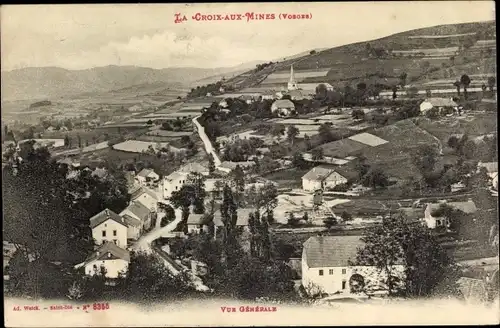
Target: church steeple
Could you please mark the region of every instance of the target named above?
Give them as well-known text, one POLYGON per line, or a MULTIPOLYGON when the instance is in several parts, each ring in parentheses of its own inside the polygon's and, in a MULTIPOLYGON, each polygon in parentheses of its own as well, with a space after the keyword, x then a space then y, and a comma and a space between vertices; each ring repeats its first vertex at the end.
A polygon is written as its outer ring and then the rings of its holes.
POLYGON ((290 79, 288 83, 288 90, 297 90, 298 88, 297 84, 295 80, 294 74, 293 65, 291 65, 290 72, 290 79))

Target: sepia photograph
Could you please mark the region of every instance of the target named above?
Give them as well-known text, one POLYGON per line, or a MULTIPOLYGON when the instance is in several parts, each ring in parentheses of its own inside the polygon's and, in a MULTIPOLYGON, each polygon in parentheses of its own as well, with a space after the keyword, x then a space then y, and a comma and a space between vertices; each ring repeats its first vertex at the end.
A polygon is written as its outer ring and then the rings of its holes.
POLYGON ((382 1, 378 2, 337 2, 9 5, 0 7, 4 322, 5 327, 117 327, 438 325, 500 324, 496 30, 495 1, 382 1))

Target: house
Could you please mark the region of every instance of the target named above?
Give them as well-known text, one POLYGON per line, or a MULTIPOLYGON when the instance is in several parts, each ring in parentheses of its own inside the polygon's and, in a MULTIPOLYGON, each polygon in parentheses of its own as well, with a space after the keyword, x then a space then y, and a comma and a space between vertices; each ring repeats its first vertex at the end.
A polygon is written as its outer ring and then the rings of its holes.
POLYGON ((224 183, 222 179, 212 178, 210 178, 205 180, 205 191, 208 193, 217 194, 221 192, 223 188, 224 183))
MULTIPOLYGON (((380 272, 376 267, 351 265, 351 261, 355 261, 357 254, 357 250, 364 246, 360 236, 315 236, 308 239, 303 245, 302 258, 302 284, 308 294, 313 294, 319 292, 331 294, 339 292, 346 293, 356 292, 355 288, 361 285, 370 290, 384 289, 383 281, 387 278, 385 272, 380 272)), ((396 264, 393 269, 399 275, 404 275, 404 266, 401 264, 396 264)))
POLYGON ((114 243, 118 246, 122 248, 127 248, 127 226, 124 219, 120 216, 114 212, 108 209, 106 209, 90 218, 90 227, 92 230, 92 235, 94 240, 97 245, 101 245, 108 241, 114 243))
POLYGON ((135 177, 136 180, 142 185, 146 184, 148 182, 155 182, 159 180, 159 175, 156 173, 155 173, 153 169, 147 169, 145 168, 139 172, 135 177))
POLYGON ((420 111, 421 113, 425 113, 429 110, 433 108, 437 108, 438 109, 440 113, 448 109, 453 111, 453 112, 457 110, 458 108, 458 104, 451 99, 447 98, 429 98, 425 100, 420 104, 420 111))
POLYGON ((75 268, 83 267, 86 275, 91 276, 98 274, 104 273, 106 278, 114 279, 120 277, 120 275, 125 274, 128 270, 128 265, 130 261, 130 253, 125 249, 119 247, 111 242, 106 242, 89 256, 84 262, 76 266, 75 268))
POLYGON ((320 189, 323 190, 334 188, 335 186, 347 183, 348 179, 339 173, 332 169, 322 166, 317 166, 312 169, 308 172, 302 177, 302 185, 304 191, 315 191, 320 189))
POLYGON ((450 223, 448 218, 438 217, 434 217, 433 214, 435 211, 439 210, 440 206, 445 204, 455 209, 457 209, 467 214, 475 213, 477 210, 475 203, 471 200, 464 202, 453 202, 431 203, 427 204, 426 208, 424 212, 424 220, 428 228, 433 229, 437 227, 449 227, 450 223))
POLYGON ((275 101, 274 101, 271 107, 272 114, 273 113, 277 113, 278 116, 288 116, 295 112, 295 106, 294 104, 291 100, 287 99, 280 99, 275 101))
POLYGON ((152 190, 146 187, 142 186, 141 186, 131 194, 131 201, 135 201, 140 203, 150 210, 151 211, 156 212, 158 208, 158 197, 156 193, 152 190))
POLYGON ((204 214, 200 214, 190 213, 187 221, 188 231, 189 234, 198 234, 202 231, 208 232, 207 231, 207 226, 205 225, 206 221, 206 215, 204 214))
POLYGON ((163 198, 167 199, 172 196, 172 193, 181 189, 182 187, 186 182, 188 174, 183 172, 180 172, 176 171, 166 177, 164 177, 163 182, 163 198))
POLYGON ((151 225, 152 214, 155 212, 138 201, 131 201, 129 205, 121 212, 120 211, 120 216, 127 215, 141 222, 141 233, 145 229, 149 229, 151 225))
POLYGON ((143 230, 143 224, 141 220, 137 218, 127 214, 123 214, 122 216, 127 226, 127 239, 136 240, 139 238, 143 230))
POLYGON ((178 171, 176 172, 189 174, 190 173, 198 173, 208 177, 209 173, 210 175, 208 167, 196 162, 193 162, 191 163, 186 164, 177 170, 178 171))
POLYGON ((498 162, 479 162, 478 165, 478 172, 481 168, 485 168, 488 175, 492 182, 495 182, 492 180, 497 179, 498 179, 498 162))

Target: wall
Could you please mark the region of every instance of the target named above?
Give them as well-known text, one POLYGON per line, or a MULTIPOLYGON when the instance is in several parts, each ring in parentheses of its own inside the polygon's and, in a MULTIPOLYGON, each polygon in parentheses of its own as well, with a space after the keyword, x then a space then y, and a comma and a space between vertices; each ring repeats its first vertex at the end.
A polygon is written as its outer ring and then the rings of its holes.
POLYGON ((304 179, 302 179, 303 190, 308 191, 314 191, 322 188, 321 183, 320 181, 304 179))
POLYGON ((143 193, 143 194, 135 199, 135 201, 138 201, 149 209, 156 211, 157 211, 157 200, 146 193, 143 193))
POLYGON ((97 244, 100 245, 105 241, 113 241, 115 238, 118 242, 117 245, 122 248, 127 248, 127 227, 115 221, 111 220, 107 220, 99 225, 92 229, 92 235, 97 244), (102 237, 102 231, 106 231, 106 237, 102 237), (116 236, 113 236, 113 230, 116 230, 117 234, 116 236))
POLYGON ((106 269, 106 278, 118 278, 120 272, 127 272, 128 268, 128 262, 124 260, 120 259, 114 259, 112 260, 99 261, 95 261, 88 263, 85 267, 85 273, 90 276, 92 276, 95 274, 94 265, 96 265, 99 271, 100 266, 103 265, 106 269))
MULTIPOLYGON (((350 293, 350 287, 349 280, 353 274, 357 273, 363 276, 365 280, 365 288, 369 289, 378 289, 386 287, 384 282, 387 278, 387 275, 376 268, 371 266, 335 267, 309 268, 306 262, 305 254, 303 254, 302 265, 302 284, 306 287, 306 291, 309 283, 312 283, 321 289, 324 293, 332 294, 341 291, 341 292, 350 293), (342 289, 342 282, 345 281, 345 290, 342 289), (323 270, 323 275, 319 276, 319 270, 323 270)), ((404 271, 404 266, 395 266, 395 270, 400 277, 403 277, 404 271)))
POLYGON ((187 177, 187 175, 186 175, 181 178, 174 180, 170 181, 165 179, 163 181, 163 198, 166 199, 170 197, 174 191, 177 191, 181 189, 185 182, 187 177))

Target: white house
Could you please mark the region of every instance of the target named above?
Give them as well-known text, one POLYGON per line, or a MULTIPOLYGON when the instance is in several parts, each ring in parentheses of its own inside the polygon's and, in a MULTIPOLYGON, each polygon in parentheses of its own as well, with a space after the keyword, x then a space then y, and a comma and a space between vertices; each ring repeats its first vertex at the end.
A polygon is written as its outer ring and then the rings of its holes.
POLYGON ((437 217, 433 216, 433 213, 438 210, 439 210, 440 206, 445 204, 455 209, 457 209, 467 214, 475 213, 477 210, 475 203, 471 200, 464 202, 453 202, 431 203, 427 204, 426 208, 424 212, 424 220, 428 228, 433 229, 437 227, 449 227, 450 223, 448 219, 443 217, 437 217))
POLYGON ((264 91, 261 96, 262 98, 262 100, 272 100, 276 98, 276 92, 271 90, 266 90, 268 91, 264 91))
POLYGON ((104 273, 106 278, 117 278, 122 274, 126 274, 130 260, 130 255, 129 251, 119 247, 113 243, 110 242, 106 242, 89 256, 84 262, 74 267, 76 268, 83 267, 86 275, 91 276, 104 273))
POLYGON ((440 111, 446 109, 451 109, 455 112, 458 108, 458 104, 451 99, 447 98, 429 98, 425 100, 420 104, 420 111, 421 113, 425 113, 429 110, 433 108, 437 108, 440 111))
POLYGON ((304 191, 309 191, 324 190, 333 188, 338 185, 345 184, 349 180, 337 172, 333 169, 322 166, 317 166, 312 169, 308 172, 302 177, 302 185, 304 191))
POLYGON ((478 172, 481 168, 485 168, 488 175, 493 186, 497 188, 498 184, 498 162, 479 162, 478 165, 478 172))
MULTIPOLYGON (((379 271, 376 267, 368 266, 353 266, 351 261, 355 261, 357 254, 357 250, 363 246, 360 236, 315 236, 308 239, 304 244, 302 255, 302 284, 306 291, 311 294, 319 292, 331 294, 339 292, 348 294, 355 292, 357 287, 362 286, 369 290, 376 290, 385 289, 385 284, 383 282, 387 277, 385 273, 379 271)), ((398 264, 393 267, 400 276, 404 275, 404 265, 398 264)))
POLYGON ((101 245, 107 242, 113 242, 118 246, 122 248, 127 248, 127 226, 124 219, 120 216, 107 208, 99 213, 94 216, 90 218, 90 226, 92 230, 92 235, 94 240, 97 245, 101 245))
POLYGON ((135 178, 142 186, 148 182, 154 182, 159 180, 159 175, 156 173, 155 173, 153 169, 146 169, 146 168, 142 170, 135 176, 135 178))
POLYGON ((169 175, 163 179, 163 196, 166 200, 167 199, 172 196, 172 193, 181 189, 184 184, 185 184, 187 179, 188 173, 174 172, 173 173, 169 175))
POLYGON ((140 203, 152 211, 156 212, 158 208, 158 197, 156 193, 152 190, 146 187, 142 186, 136 190, 131 194, 131 201, 135 201, 140 203))
POLYGON ((190 213, 187 221, 188 231, 189 234, 198 234, 202 231, 206 231, 206 226, 204 226, 205 220, 205 214, 200 214, 190 213))
POLYGON ((291 100, 287 99, 281 99, 274 101, 271 107, 271 112, 276 113, 280 116, 288 116, 292 114, 295 110, 295 106, 291 100))

